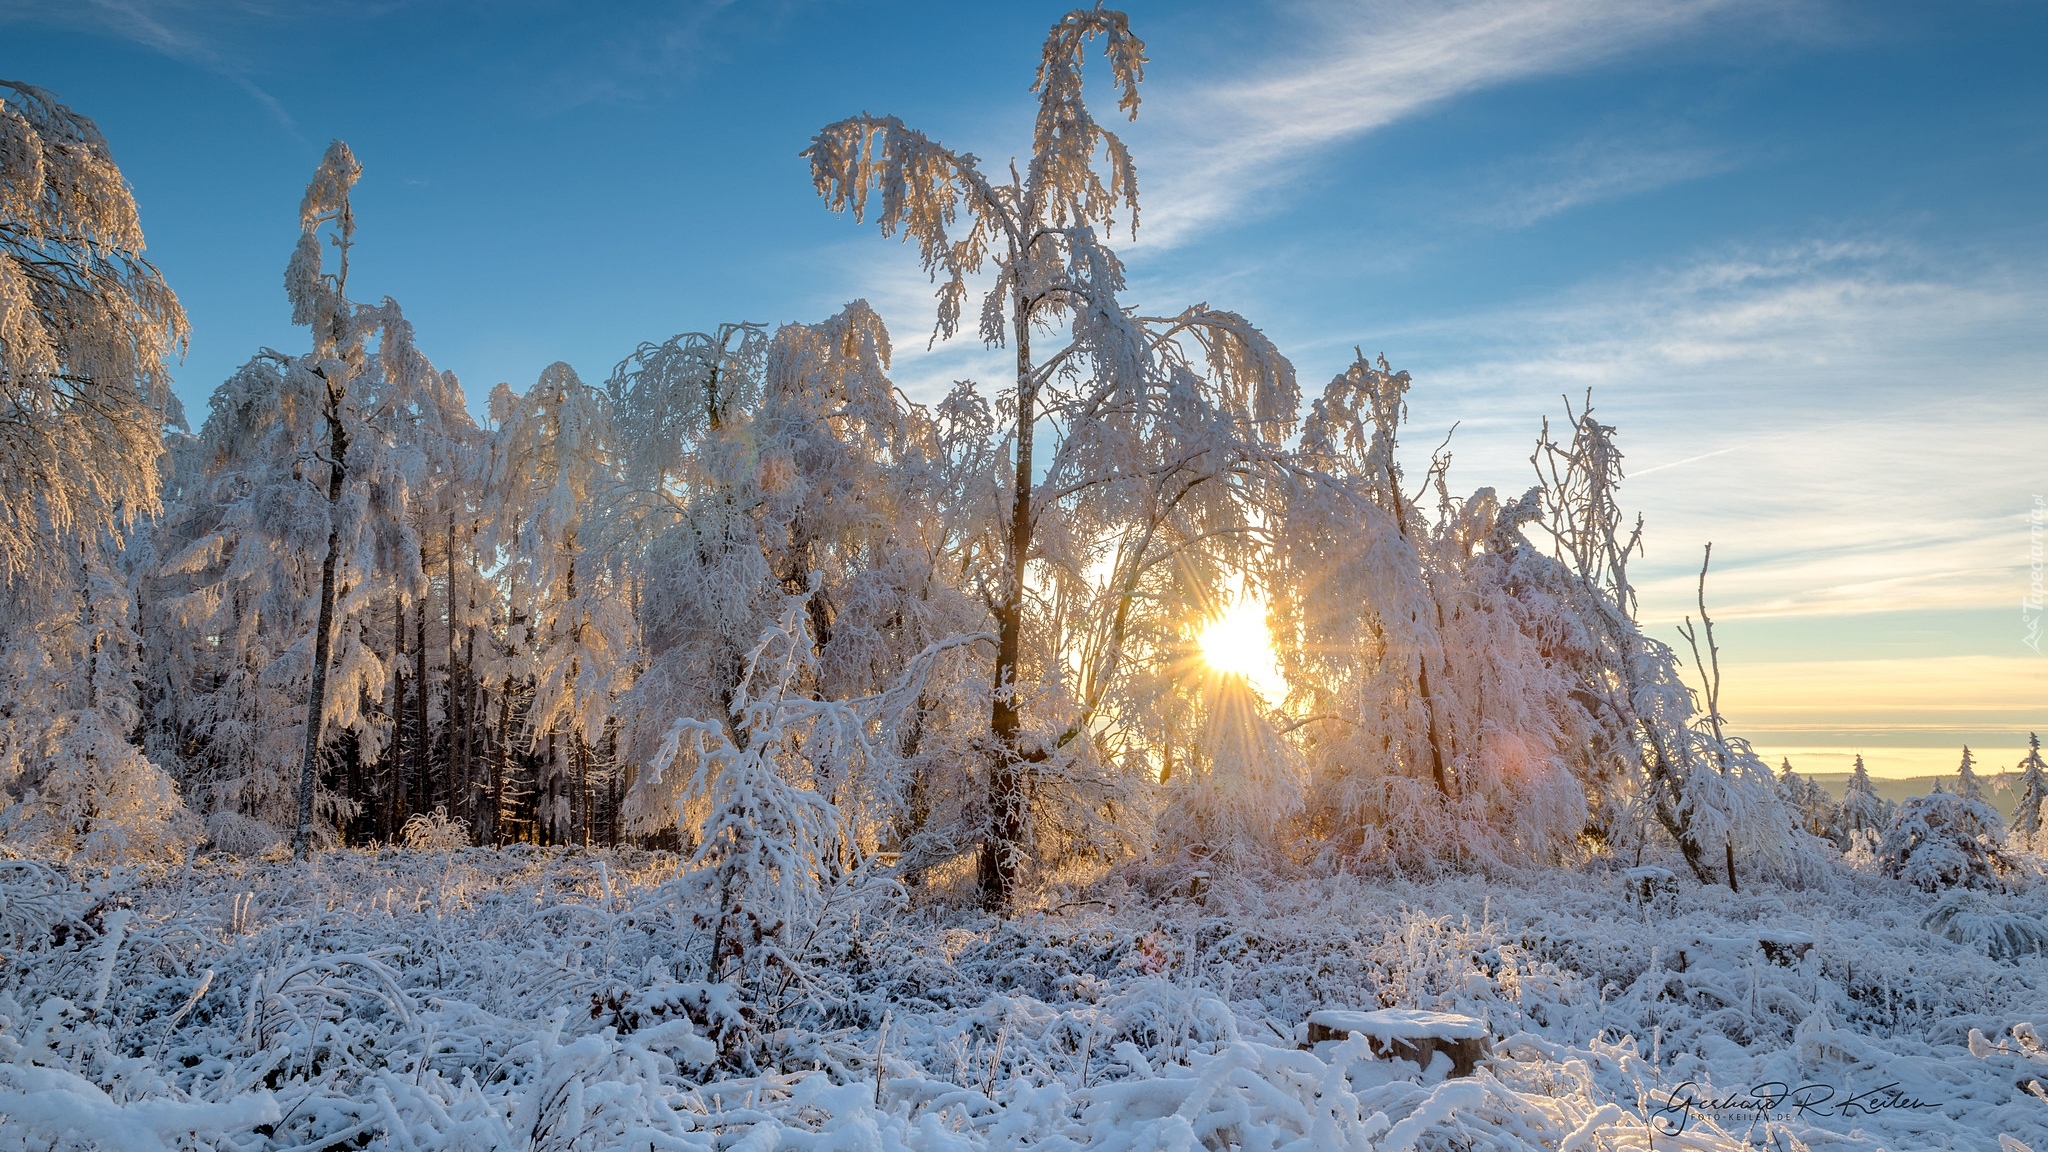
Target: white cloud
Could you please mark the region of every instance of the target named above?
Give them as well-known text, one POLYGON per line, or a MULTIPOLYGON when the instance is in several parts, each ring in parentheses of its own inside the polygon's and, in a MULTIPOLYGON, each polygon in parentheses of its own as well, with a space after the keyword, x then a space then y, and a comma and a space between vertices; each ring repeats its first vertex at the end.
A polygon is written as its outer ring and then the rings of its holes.
POLYGON ((2048 385, 2048 342, 2036 320, 2048 310, 2048 277, 1984 266, 1933 275, 1911 253, 1871 244, 1819 243, 1708 260, 1661 274, 1584 287, 1563 300, 1415 325, 1393 342, 1439 349, 1421 358, 1413 401, 1418 446, 1459 420, 1457 481, 1518 489, 1531 479, 1527 457, 1538 419, 1592 387, 1600 418, 1619 427, 1630 470, 1624 500, 1648 515, 1650 555, 1638 564, 1647 615, 1663 619, 1690 610, 1701 543, 1716 543, 1711 602, 1725 615, 1806 615, 1887 610, 2001 606, 2017 599, 2026 502, 2048 482, 2047 439, 2021 405, 2048 385))
POLYGON ((296 130, 293 120, 280 101, 253 80, 248 63, 221 46, 218 29, 229 24, 273 16, 272 6, 262 0, 233 0, 215 4, 202 0, 86 0, 82 3, 50 5, 14 0, 0 0, 0 24, 27 23, 84 28, 125 40, 221 76, 247 92, 287 129, 296 130))
MULTIPOLYGON (((1162 109, 1163 130, 1150 149, 1153 176, 1148 185, 1144 243, 1171 246, 1235 214, 1254 199, 1291 180, 1320 153, 1459 95, 1534 77, 1571 72, 1677 37, 1716 17, 1759 9, 1755 0, 1469 0, 1461 3, 1334 3, 1312 10, 1315 33, 1298 38, 1327 46, 1310 54, 1256 63, 1249 79, 1171 94, 1148 105, 1162 109)), ((1602 180, 1614 188, 1644 177, 1614 171, 1583 187, 1554 189, 1552 212, 1595 192, 1602 180)))

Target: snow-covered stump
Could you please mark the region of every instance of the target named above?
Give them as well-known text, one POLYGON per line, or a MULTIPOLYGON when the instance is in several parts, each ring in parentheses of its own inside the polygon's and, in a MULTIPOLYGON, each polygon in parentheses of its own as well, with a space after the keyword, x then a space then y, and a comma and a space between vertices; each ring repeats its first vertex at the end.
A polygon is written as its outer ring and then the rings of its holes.
POLYGON ((1813 939, 1809 934, 1790 929, 1779 929, 1751 936, 1695 935, 1677 954, 1677 970, 1683 972, 1699 966, 1740 967, 1760 954, 1768 963, 1787 968, 1798 968, 1813 947, 1813 939))
POLYGON ((1629 900, 1645 907, 1661 896, 1675 896, 1678 891, 1677 876, 1668 869, 1653 865, 1644 865, 1627 869, 1621 873, 1629 900))
POLYGON ((1311 1014, 1307 1020, 1309 1044, 1356 1035, 1365 1037, 1375 1055, 1382 1059, 1404 1059, 1428 1070, 1436 1054, 1443 1053, 1451 1063, 1450 1077, 1471 1075, 1480 1061, 1492 1053, 1484 1021, 1470 1016, 1414 1010, 1389 1009, 1367 1012, 1325 1009, 1311 1014))

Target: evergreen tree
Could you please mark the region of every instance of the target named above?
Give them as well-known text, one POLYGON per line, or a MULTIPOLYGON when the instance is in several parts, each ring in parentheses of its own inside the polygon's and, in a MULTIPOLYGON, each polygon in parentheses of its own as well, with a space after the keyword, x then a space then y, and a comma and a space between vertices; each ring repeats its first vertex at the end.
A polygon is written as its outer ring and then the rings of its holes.
POLYGON ((2019 837, 2019 844, 2025 848, 2036 848, 2041 830, 2044 802, 2048 802, 2048 764, 2044 764, 2038 734, 2030 733, 2028 754, 2017 766, 2020 772, 2019 789, 2020 793, 2013 815, 2012 829, 2019 837))
POLYGON ((2012 865, 2003 852, 2004 824, 1995 809, 1981 799, 1950 793, 1938 786, 1932 793, 1905 801, 1896 820, 1884 834, 1877 848, 1877 857, 1888 873, 1929 891, 1958 886, 1997 887, 2012 865))
POLYGON ((1855 759, 1853 771, 1846 786, 1842 807, 1842 820, 1845 830, 1852 835, 1860 833, 1879 836, 1893 822, 1893 806, 1878 795, 1870 778, 1862 756, 1858 754, 1855 759))
POLYGON ((1981 783, 1975 771, 1973 753, 1966 745, 1962 751, 1954 794, 1968 800, 1979 801, 1983 799, 1981 783))

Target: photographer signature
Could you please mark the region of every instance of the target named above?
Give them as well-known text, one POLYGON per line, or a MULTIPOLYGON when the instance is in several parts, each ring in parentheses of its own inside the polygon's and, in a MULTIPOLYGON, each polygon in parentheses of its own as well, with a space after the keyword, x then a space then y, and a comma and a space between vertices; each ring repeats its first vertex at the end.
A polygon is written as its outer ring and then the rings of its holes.
POLYGON ((1810 1082, 1794 1086, 1772 1080, 1723 1095, 1710 1095, 1697 1082, 1687 1081, 1675 1087, 1653 1113, 1653 1122, 1664 1135, 1680 1135, 1702 1114, 1735 1114, 1766 1118, 1788 1112, 1801 1117, 1869 1116, 1885 1111, 1934 1109, 1940 1106, 1903 1093, 1896 1082, 1859 1092, 1845 1094, 1838 1086, 1810 1082))

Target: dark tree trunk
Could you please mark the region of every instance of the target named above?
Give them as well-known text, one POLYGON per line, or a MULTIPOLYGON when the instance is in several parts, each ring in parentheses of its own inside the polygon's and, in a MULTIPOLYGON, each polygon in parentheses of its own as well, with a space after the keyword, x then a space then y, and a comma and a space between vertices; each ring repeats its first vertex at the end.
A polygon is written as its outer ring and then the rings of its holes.
POLYGON ((439 793, 432 770, 432 748, 428 736, 428 702, 426 597, 422 596, 415 603, 415 645, 414 684, 412 696, 413 712, 413 748, 414 770, 420 799, 416 810, 429 812, 434 806, 439 793))
POLYGON ((511 718, 511 683, 508 678, 500 702, 500 710, 492 759, 492 795, 493 809, 491 823, 494 843, 501 845, 507 842, 504 834, 505 798, 506 778, 509 767, 509 733, 511 718))
POLYGON ((1036 391, 1029 345, 1030 304, 1020 293, 1016 299, 1013 324, 1017 349, 1018 378, 1015 474, 1012 513, 1006 548, 1003 599, 997 609, 998 647, 993 682, 989 789, 990 827, 979 858, 979 880, 984 906, 991 911, 1007 911, 1012 904, 1021 867, 1025 826, 1023 753, 1018 746, 1020 714, 1015 693, 1021 646, 1025 567, 1032 527, 1033 451, 1036 391))
POLYGON ((332 633, 339 545, 339 504, 345 484, 345 463, 348 440, 339 412, 340 399, 331 382, 327 386, 327 412, 330 460, 328 492, 329 529, 326 554, 323 563, 314 648, 314 661, 308 695, 305 744, 298 787, 298 816, 294 839, 294 854, 299 861, 307 858, 311 846, 314 803, 332 633))
POLYGON ((406 773, 407 759, 405 754, 406 706, 405 663, 406 643, 405 607, 402 595, 394 595, 394 643, 392 665, 391 739, 387 754, 391 772, 390 819, 386 837, 395 841, 400 834, 410 813, 410 784, 406 773))

